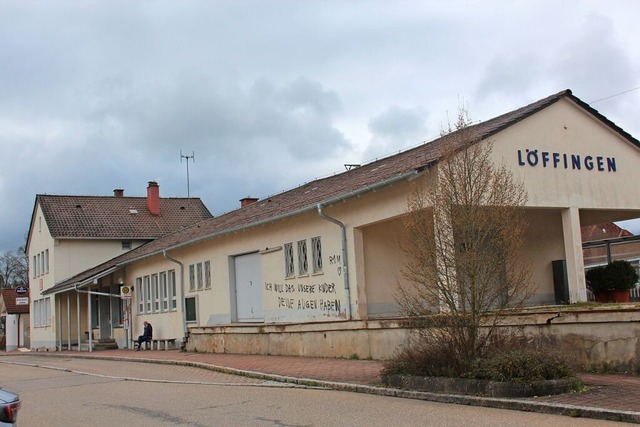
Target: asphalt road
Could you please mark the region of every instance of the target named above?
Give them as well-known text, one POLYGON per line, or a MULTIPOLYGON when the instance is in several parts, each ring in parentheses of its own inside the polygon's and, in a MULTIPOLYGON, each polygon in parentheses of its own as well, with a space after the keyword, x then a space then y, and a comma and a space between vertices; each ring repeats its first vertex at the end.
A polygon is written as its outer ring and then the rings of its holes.
POLYGON ((0 356, 0 386, 18 392, 24 402, 19 417, 19 426, 172 426, 179 425, 202 426, 483 426, 605 426, 620 426, 625 424, 605 421, 447 404, 318 389, 301 388, 189 367, 99 360, 54 358, 39 356, 0 356))

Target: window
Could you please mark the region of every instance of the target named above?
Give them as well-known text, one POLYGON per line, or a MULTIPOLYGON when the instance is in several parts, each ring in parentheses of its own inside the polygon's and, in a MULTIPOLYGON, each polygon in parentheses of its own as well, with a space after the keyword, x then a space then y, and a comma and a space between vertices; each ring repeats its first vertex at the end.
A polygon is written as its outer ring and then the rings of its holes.
POLYGON ((203 288, 203 267, 202 263, 198 263, 197 266, 197 289, 200 290, 203 288))
POLYGON ((33 279, 37 277, 37 266, 36 257, 34 254, 32 263, 31 266, 33 279))
POLYGON ((191 291, 195 291, 195 266, 196 265, 192 264, 190 265, 189 266, 189 290, 191 291))
POLYGON ((175 270, 170 270, 168 273, 169 290, 170 294, 169 293, 170 303, 170 310, 176 310, 177 308, 177 298, 176 287, 175 270))
POLYGON ((144 293, 142 283, 142 278, 136 278, 136 282, 135 289, 138 305, 138 312, 139 314, 144 312, 144 293))
POLYGON ((144 312, 146 313, 150 313, 151 311, 151 300, 150 281, 150 277, 148 276, 144 276, 143 280, 144 286, 145 308, 144 312))
POLYGON ((49 251, 47 248, 44 253, 44 259, 45 259, 44 263, 45 268, 44 270, 45 274, 48 274, 49 272, 49 251))
POLYGON ((159 289, 158 274, 152 274, 151 277, 152 298, 153 300, 153 311, 156 312, 160 311, 160 294, 159 289))
POLYGON ((160 281, 161 306, 161 311, 169 311, 169 292, 167 278, 167 272, 161 272, 159 277, 160 281))
POLYGON ((315 237, 311 239, 312 245, 313 269, 313 273, 322 273, 323 266, 322 262, 321 237, 315 237))
POLYGON ((287 243, 284 245, 285 267, 285 277, 289 278, 295 276, 294 268, 294 264, 293 247, 292 243, 287 243))
POLYGON ((193 323, 197 322, 197 296, 185 297, 185 317, 187 323, 193 323))
POLYGON ((122 250, 130 250, 132 248, 131 241, 122 241, 121 244, 122 250))
POLYGON ((307 246, 307 240, 302 240, 297 242, 298 256, 298 275, 304 275, 308 274, 307 246))
POLYGON ((37 254, 36 271, 36 276, 40 276, 41 275, 41 271, 40 267, 41 263, 41 253, 39 253, 37 254))
POLYGON ((205 261, 204 265, 205 273, 205 287, 206 289, 210 289, 212 284, 211 277, 211 268, 210 261, 205 261))
POLYGON ((51 325, 51 316, 50 297, 39 299, 33 301, 34 315, 34 321, 35 327, 47 327, 51 325))

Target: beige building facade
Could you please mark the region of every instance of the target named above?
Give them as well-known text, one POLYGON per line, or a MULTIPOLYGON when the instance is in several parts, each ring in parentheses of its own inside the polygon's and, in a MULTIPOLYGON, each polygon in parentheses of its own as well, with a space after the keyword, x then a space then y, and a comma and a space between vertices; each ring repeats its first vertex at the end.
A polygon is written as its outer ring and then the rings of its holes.
POLYGON ((97 324, 110 331, 122 326, 124 305, 119 298, 120 287, 115 284, 104 293, 113 295, 101 299, 84 289, 54 297, 47 293, 55 284, 140 246, 163 235, 211 217, 209 212, 199 199, 160 199, 159 186, 151 180, 147 189, 147 197, 125 197, 123 189, 116 189, 112 197, 92 196, 36 195, 26 249, 29 261, 29 284, 31 299, 30 322, 31 348, 57 348, 61 346, 60 338, 64 333, 69 339, 64 342, 69 347, 87 339, 89 331, 97 324), (77 316, 80 312, 87 313, 91 312, 91 316, 77 316))
MULTIPOLYGON (((58 317, 89 316, 64 300, 73 301, 82 290, 106 294, 122 285, 133 288, 129 324, 117 329, 93 328, 94 334, 115 336, 120 346, 130 346, 129 338, 140 334, 143 320, 153 323, 156 338, 174 339, 188 349, 349 357, 354 352, 361 356, 382 357, 391 355, 405 336, 394 295, 406 258, 399 246, 403 216, 407 211, 407 199, 415 185, 429 185, 437 179, 440 139, 387 158, 260 200, 254 200, 237 210, 158 239, 59 282, 43 293, 59 303, 58 317)), ((640 217, 640 201, 635 183, 640 182, 640 143, 567 90, 472 127, 481 144, 492 143, 494 161, 509 168, 526 187, 529 197, 526 209, 529 227, 523 253, 533 267, 532 284, 535 290, 527 305, 532 306, 573 303, 586 300, 580 226, 640 217)), ((59 342, 71 339, 62 331, 56 335, 59 342)), ((96 294, 99 301, 109 297, 96 294)))

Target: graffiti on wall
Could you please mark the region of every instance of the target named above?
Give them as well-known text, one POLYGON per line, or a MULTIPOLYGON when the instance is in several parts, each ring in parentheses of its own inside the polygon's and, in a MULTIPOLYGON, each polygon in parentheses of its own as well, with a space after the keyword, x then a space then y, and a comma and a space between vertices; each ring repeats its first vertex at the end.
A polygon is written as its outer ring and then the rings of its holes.
POLYGON ((334 312, 339 313, 341 310, 341 300, 335 296, 337 293, 335 283, 327 283, 305 284, 301 283, 295 284, 286 283, 288 284, 265 282, 265 291, 276 294, 278 305, 278 309, 305 310, 318 310, 326 312, 334 312))

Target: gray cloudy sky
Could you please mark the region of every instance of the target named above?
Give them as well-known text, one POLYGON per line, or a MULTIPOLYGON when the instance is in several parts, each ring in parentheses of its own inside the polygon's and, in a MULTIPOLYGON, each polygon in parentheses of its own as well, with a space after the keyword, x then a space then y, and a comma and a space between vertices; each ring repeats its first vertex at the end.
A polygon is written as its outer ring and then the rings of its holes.
MULTIPOLYGON (((145 196, 147 181, 158 180, 162 197, 186 196, 186 162, 180 163, 180 152, 195 153, 195 163, 190 165, 191 195, 201 197, 214 215, 235 209, 244 196, 264 197, 321 176, 344 170, 344 163, 363 163, 436 137, 449 112, 455 114, 460 98, 467 103, 473 118, 482 121, 565 89, 588 102, 640 87, 640 1, 618 1, 354 1, 12 1, 0 0, 0 201, 0 253, 23 245, 36 194, 111 195, 114 188, 124 188, 127 196, 145 196)), ((634 136, 640 137, 640 89, 592 105, 634 136)))

